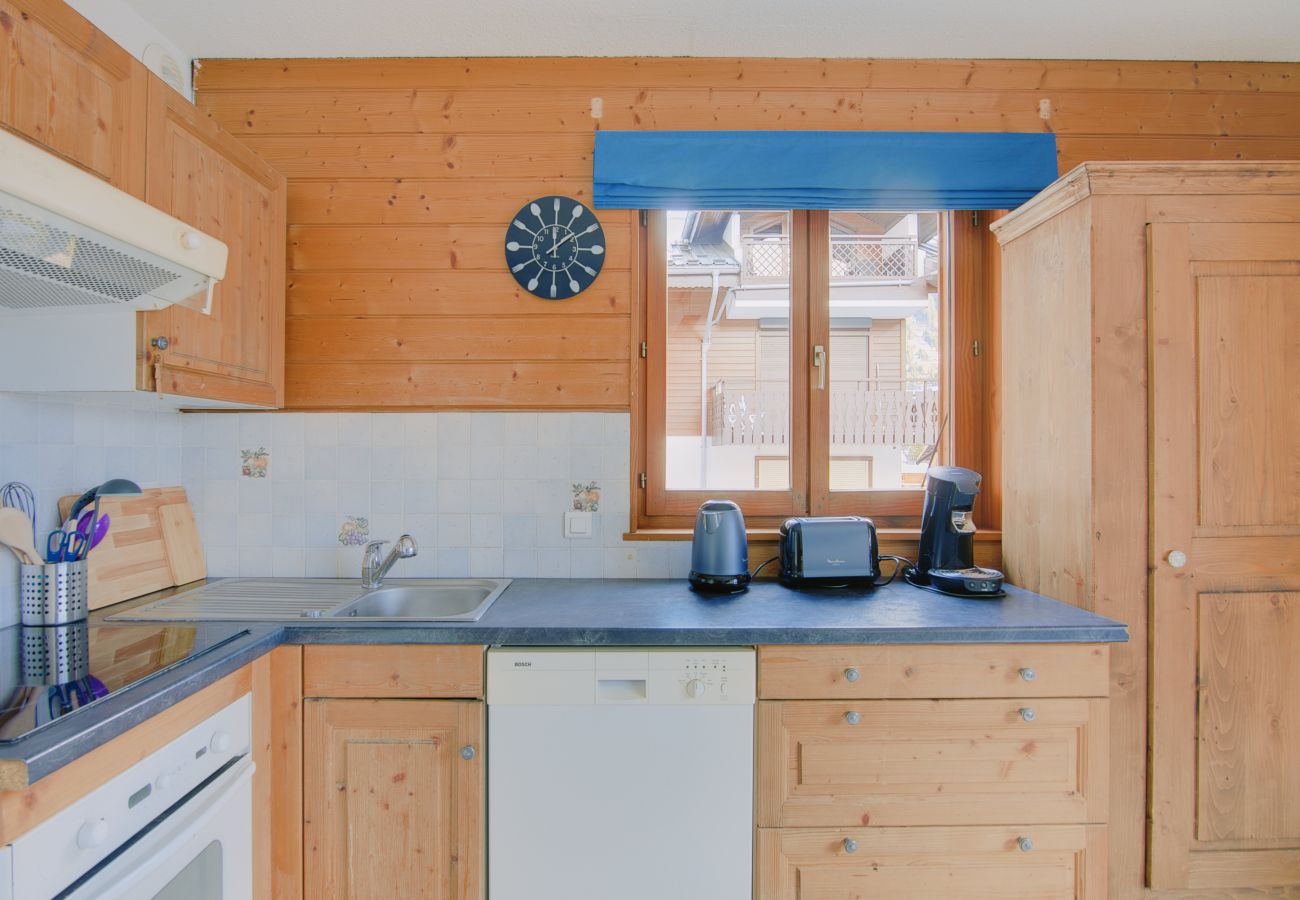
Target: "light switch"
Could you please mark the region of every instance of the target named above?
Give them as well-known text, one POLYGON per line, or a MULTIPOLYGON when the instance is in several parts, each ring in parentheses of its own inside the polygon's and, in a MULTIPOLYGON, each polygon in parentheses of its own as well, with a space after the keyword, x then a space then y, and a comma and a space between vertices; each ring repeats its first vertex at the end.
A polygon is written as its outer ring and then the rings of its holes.
POLYGON ((587 538, 592 536, 592 512, 569 510, 564 513, 564 537, 569 538, 587 538))

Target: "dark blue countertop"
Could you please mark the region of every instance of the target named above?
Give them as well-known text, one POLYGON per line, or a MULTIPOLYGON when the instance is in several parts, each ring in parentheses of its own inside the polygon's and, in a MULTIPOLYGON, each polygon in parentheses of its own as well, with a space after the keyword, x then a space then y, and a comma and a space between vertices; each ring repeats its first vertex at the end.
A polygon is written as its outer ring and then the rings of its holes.
MULTIPOLYGON (((334 644, 458 643, 528 646, 739 646, 765 644, 923 644, 1120 642, 1128 639, 1125 625, 1026 591, 1009 587, 1005 599, 989 600, 947 597, 899 583, 873 590, 831 589, 792 591, 772 582, 755 583, 745 594, 707 600, 676 580, 570 580, 516 579, 477 623, 362 623, 344 620, 298 620, 288 623, 203 623, 203 641, 221 646, 141 681, 18 740, 0 746, 0 759, 25 761, 29 783, 38 780, 283 643, 334 644)), ((157 594, 98 612, 96 618, 165 596, 157 594)), ((142 632, 157 626, 139 623, 142 632)))

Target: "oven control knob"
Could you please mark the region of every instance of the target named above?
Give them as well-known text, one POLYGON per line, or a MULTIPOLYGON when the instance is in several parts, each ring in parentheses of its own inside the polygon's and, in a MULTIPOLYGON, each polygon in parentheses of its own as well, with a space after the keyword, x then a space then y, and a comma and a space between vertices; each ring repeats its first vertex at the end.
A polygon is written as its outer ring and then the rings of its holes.
POLYGON ((155 781, 155 789, 160 792, 166 792, 173 786, 174 778, 171 773, 161 773, 155 781))
POLYGON ((209 747, 212 752, 216 754, 223 754, 228 753, 232 745, 232 739, 229 733, 222 731, 217 731, 211 738, 209 747))
POLYGON ((76 841, 78 848, 88 850, 101 846, 108 840, 109 831, 106 819, 87 820, 77 832, 76 841))
POLYGON ((703 696, 706 690, 706 685, 701 679, 691 679, 686 686, 687 695, 693 699, 697 699, 703 696))

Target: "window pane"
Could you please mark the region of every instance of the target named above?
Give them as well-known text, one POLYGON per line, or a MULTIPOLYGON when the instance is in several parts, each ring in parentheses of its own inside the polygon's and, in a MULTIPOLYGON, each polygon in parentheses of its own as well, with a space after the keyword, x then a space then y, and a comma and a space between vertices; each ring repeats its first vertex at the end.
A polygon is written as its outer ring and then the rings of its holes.
POLYGON ((939 261, 942 256, 937 212, 831 211, 830 216, 830 334, 828 352, 831 454, 829 480, 832 491, 894 490, 921 487, 926 463, 937 438, 939 420, 939 261))
POLYGON ((790 393, 790 274, 792 217, 788 211, 672 211, 667 213, 666 306, 666 487, 670 490, 788 490, 791 482, 789 461, 790 393))

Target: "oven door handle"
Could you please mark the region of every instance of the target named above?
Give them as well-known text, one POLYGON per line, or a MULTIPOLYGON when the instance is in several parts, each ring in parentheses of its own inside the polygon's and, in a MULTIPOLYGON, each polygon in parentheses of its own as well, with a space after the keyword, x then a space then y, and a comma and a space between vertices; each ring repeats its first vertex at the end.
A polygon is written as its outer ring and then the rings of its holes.
POLYGON ((133 842, 89 872, 65 897, 71 900, 94 897, 104 900, 153 896, 189 865, 208 844, 215 840, 222 841, 223 898, 242 898, 251 895, 252 820, 251 781, 255 767, 250 756, 244 756, 159 820, 133 842), (232 811, 241 818, 233 827, 223 817, 237 801, 240 808, 232 811), (234 871, 243 885, 226 883, 225 872, 234 871))

